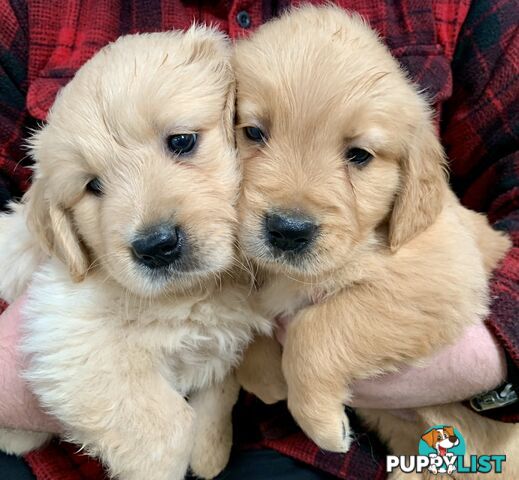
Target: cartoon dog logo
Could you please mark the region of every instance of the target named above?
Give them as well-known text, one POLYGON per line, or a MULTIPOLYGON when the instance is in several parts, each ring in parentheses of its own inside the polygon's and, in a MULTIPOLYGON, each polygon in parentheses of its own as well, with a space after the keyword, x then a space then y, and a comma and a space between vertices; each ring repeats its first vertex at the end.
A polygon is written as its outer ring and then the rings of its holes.
MULTIPOLYGON (((456 435, 452 426, 444 426, 441 428, 433 428, 421 437, 426 444, 436 451, 436 454, 432 453, 428 457, 453 457, 455 453, 449 452, 450 449, 459 445, 460 441, 457 435, 456 435)), ((428 469, 434 474, 445 472, 445 469, 438 469, 436 465, 431 464, 428 469)), ((446 473, 451 474, 456 471, 456 467, 452 462, 447 468, 446 473)))

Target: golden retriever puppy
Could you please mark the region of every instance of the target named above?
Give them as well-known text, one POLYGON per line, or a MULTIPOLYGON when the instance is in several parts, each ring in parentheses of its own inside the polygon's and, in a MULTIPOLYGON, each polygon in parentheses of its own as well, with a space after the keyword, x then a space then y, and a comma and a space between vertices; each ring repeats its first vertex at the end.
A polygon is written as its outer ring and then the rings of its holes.
MULTIPOLYGON (((509 246, 509 239, 490 228, 485 218, 462 207, 448 186, 444 153, 435 133, 429 107, 374 32, 358 17, 334 7, 317 8, 308 6, 291 12, 261 27, 251 38, 237 43, 234 60, 237 85, 238 147, 244 177, 240 207, 239 241, 244 254, 260 270, 260 287, 256 295, 257 309, 270 318, 282 315, 295 316, 288 329, 281 361, 286 387, 279 372, 280 349, 265 338, 251 348, 238 377, 243 386, 271 402, 287 396, 289 409, 306 434, 324 449, 343 453, 350 447, 350 427, 344 411, 352 381, 396 370, 403 364, 416 363, 457 338, 469 324, 483 321, 488 312, 488 276, 509 246)), ((506 452, 511 460, 519 455, 518 427, 487 420, 458 404, 444 407, 420 409, 420 422, 403 422, 381 412, 361 412, 396 454, 417 454, 417 442, 425 429, 437 424, 453 424, 470 438, 469 453, 506 452)), ((519 468, 508 463, 508 478, 519 478, 519 468)))
MULTIPOLYGON (((213 478, 226 464, 231 444, 230 414, 239 389, 230 372, 256 330, 269 329, 267 322, 247 309, 247 290, 229 280, 234 258, 237 195, 240 178, 234 142, 234 79, 230 63, 231 49, 224 35, 210 28, 193 27, 184 33, 176 32, 125 36, 108 46, 87 62, 59 95, 42 130, 31 141, 36 176, 23 204, 0 219, 0 268, 3 272, 0 296, 11 302, 29 285, 23 349, 30 361, 24 375, 44 407, 62 422, 66 438, 102 460, 112 475, 124 480, 182 480, 189 464, 196 475, 213 478)), ((0 432, 0 449, 19 454, 41 445, 50 435, 6 430, 0 432)))

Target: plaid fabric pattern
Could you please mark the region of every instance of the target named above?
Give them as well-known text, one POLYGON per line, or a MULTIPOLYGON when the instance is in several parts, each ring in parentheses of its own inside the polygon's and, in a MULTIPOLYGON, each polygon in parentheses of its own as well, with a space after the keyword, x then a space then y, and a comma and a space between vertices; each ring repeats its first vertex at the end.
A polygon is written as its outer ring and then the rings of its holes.
MULTIPOLYGON (((493 304, 488 325, 519 366, 519 327, 516 320, 519 309, 519 154, 517 150, 519 135, 519 53, 518 30, 519 10, 514 0, 343 0, 335 3, 364 15, 381 34, 394 54, 409 71, 411 78, 428 93, 436 109, 439 129, 450 160, 452 185, 466 206, 487 213, 497 228, 507 231, 512 236, 514 247, 494 276, 492 284, 493 304)), ((19 198, 29 185, 31 169, 23 145, 28 132, 43 120, 59 89, 68 82, 78 68, 99 49, 122 34, 188 27, 193 20, 217 25, 233 38, 247 35, 265 21, 292 5, 303 3, 298 0, 240 0, 216 1, 102 0, 92 1, 26 0, 0 0, 0 206, 5 207, 6 201, 19 198), (237 20, 238 13, 243 11, 250 15, 250 28, 242 28, 237 20)), ((344 479, 384 479, 384 448, 374 435, 365 432, 352 415, 357 437, 350 451, 345 456, 323 452, 310 442, 295 425, 283 404, 268 407, 249 395, 243 395, 235 411, 236 441, 238 448, 272 448, 344 479)), ((56 442, 26 457, 39 480, 101 480, 104 476, 102 468, 96 461, 79 454, 74 446, 56 442)), ((504 421, 518 421, 519 415, 516 408, 492 413, 504 421)))

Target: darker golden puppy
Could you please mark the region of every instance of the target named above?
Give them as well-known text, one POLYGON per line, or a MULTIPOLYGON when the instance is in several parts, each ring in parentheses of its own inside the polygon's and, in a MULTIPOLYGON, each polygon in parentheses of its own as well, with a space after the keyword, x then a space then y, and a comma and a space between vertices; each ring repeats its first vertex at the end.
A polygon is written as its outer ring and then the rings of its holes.
MULTIPOLYGON (((304 431, 323 449, 344 452, 350 446, 349 425, 344 411, 351 381, 398 369, 402 364, 415 362, 456 339, 467 325, 482 321, 488 312, 488 274, 509 247, 509 240, 489 227, 485 218, 463 208, 447 185, 444 152, 435 134, 429 106, 376 35, 360 18, 333 7, 306 7, 291 12, 259 29, 252 37, 237 44, 234 63, 238 86, 238 145, 244 173, 239 238, 244 254, 259 268, 261 284, 257 297, 258 308, 267 316, 292 315, 281 364, 288 389, 288 407, 304 431)), ((471 440, 469 451, 480 453, 492 451, 517 452, 517 427, 483 419, 458 404, 419 411, 420 422, 408 423, 378 412, 361 412, 397 454, 416 454, 416 443, 425 429, 440 422, 457 425, 471 440)), ((276 348, 263 338, 271 353, 255 344, 239 375, 244 386, 272 401, 285 395, 280 379, 256 378, 253 373, 259 362, 268 371, 275 371, 276 348)), ((508 475, 519 470, 508 464, 508 475)))

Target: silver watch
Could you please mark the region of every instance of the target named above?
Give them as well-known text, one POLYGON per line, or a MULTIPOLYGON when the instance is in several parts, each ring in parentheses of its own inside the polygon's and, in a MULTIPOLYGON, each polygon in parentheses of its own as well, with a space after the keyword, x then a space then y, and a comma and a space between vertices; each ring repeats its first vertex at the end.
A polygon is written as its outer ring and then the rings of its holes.
POLYGON ((512 384, 509 382, 494 390, 477 395, 470 400, 470 405, 474 410, 479 412, 507 406, 516 403, 518 400, 518 396, 512 384))

